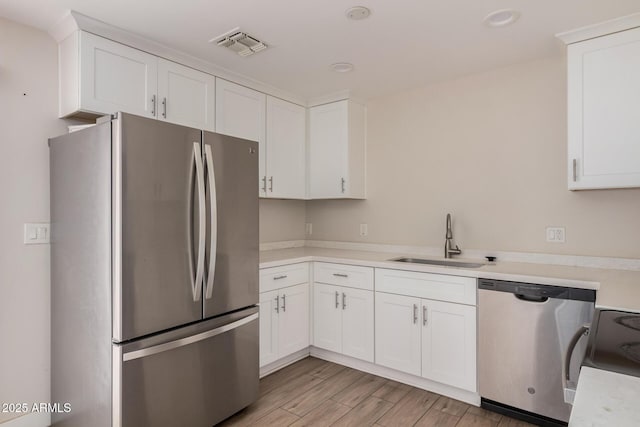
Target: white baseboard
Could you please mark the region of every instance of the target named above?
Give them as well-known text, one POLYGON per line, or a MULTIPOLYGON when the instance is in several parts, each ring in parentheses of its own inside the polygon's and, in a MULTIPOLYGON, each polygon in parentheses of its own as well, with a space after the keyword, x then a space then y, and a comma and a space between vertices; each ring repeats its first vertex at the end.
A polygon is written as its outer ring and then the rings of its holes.
POLYGON ((479 394, 460 389, 395 370, 340 354, 311 346, 309 355, 325 360, 395 381, 462 401, 475 406, 480 406, 480 398, 479 394))
POLYGON ((283 358, 266 365, 260 368, 260 378, 261 378, 285 367, 309 356, 310 352, 310 348, 308 347, 301 350, 283 358))
POLYGON ((51 417, 49 413, 43 412, 33 412, 16 418, 14 418, 4 422, 0 422, 1 427, 47 427, 51 425, 51 417))

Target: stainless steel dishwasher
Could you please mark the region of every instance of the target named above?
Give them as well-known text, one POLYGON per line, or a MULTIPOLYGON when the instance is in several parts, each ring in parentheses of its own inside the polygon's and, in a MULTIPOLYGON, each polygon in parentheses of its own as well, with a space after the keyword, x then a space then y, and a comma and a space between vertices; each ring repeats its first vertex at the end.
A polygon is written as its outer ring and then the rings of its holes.
POLYGON ((580 368, 586 349, 588 329, 594 313, 595 290, 591 290, 486 279, 478 279, 479 340, 478 347, 478 383, 482 407, 543 426, 566 425, 570 415, 572 399, 580 368))

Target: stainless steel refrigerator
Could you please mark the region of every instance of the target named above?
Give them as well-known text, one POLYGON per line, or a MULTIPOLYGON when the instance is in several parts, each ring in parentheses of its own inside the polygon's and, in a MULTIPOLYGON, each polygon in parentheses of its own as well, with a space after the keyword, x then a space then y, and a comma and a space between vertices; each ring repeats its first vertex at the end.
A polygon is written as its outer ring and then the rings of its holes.
POLYGON ((53 426, 211 426, 254 402, 258 395, 258 357, 258 147, 258 143, 122 113, 101 120, 96 126, 49 140, 51 185, 51 282, 52 402, 70 403, 71 412, 53 415, 53 426))

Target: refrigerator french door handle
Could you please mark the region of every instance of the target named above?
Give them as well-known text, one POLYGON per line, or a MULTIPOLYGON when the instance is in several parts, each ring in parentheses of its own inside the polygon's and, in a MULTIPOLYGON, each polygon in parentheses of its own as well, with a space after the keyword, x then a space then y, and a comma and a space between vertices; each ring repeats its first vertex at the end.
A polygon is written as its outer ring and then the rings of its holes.
POLYGON ((210 207, 210 240, 209 263, 205 291, 206 289, 206 299, 210 299, 212 297, 216 266, 217 232, 217 212, 216 185, 213 158, 210 144, 205 146, 205 160, 208 176, 210 207))
POLYGON ((201 146, 199 142, 193 142, 193 156, 196 167, 197 185, 199 204, 198 208, 199 216, 199 226, 198 247, 196 268, 196 272, 192 288, 193 298, 194 302, 199 301, 202 291, 202 286, 204 271, 204 258, 206 229, 206 210, 204 174, 202 157, 201 152, 201 146))
POLYGON ((171 350, 211 338, 230 331, 258 319, 259 315, 257 312, 251 315, 215 329, 165 343, 133 351, 127 353, 123 353, 122 358, 123 362, 149 356, 171 350))

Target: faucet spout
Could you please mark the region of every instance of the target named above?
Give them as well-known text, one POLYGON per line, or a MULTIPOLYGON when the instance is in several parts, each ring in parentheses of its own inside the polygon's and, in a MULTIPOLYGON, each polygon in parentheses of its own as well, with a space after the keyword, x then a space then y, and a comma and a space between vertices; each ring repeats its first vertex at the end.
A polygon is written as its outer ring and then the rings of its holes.
POLYGON ((451 215, 452 214, 448 213, 446 219, 446 232, 445 237, 444 258, 450 258, 454 255, 458 255, 462 252, 457 244, 454 249, 452 246, 452 238, 453 240, 451 221, 451 215))

